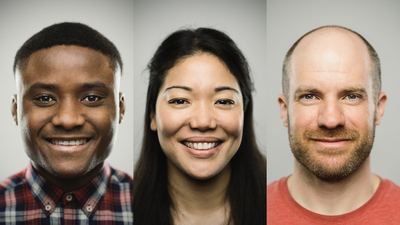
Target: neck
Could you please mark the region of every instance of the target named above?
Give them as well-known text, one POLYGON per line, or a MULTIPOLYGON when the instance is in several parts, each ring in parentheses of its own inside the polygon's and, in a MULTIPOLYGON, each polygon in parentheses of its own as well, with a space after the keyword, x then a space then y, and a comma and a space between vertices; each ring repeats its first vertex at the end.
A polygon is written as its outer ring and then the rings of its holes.
POLYGON ((295 160, 294 171, 293 175, 288 178, 287 184, 290 192, 295 201, 305 208, 313 212, 324 215, 341 215, 352 211, 360 207, 370 199, 378 188, 380 181, 379 177, 371 173, 370 168, 370 157, 368 157, 362 165, 353 173, 342 180, 335 183, 331 183, 323 181, 311 174, 308 170, 295 160))
POLYGON ((50 173, 43 168, 32 161, 32 166, 34 170, 48 181, 53 184, 60 188, 66 192, 76 191, 86 185, 90 182, 102 171, 104 167, 104 163, 102 163, 98 165, 90 171, 85 174, 82 176, 77 177, 73 178, 62 178, 53 174, 50 173))
POLYGON ((229 215, 229 203, 226 196, 228 186, 230 179, 230 163, 216 176, 207 180, 197 180, 183 173, 168 160, 168 168, 169 190, 174 206, 173 211, 175 215, 176 222, 182 221, 187 219, 196 217, 200 218, 209 217, 217 217, 221 218, 221 214, 224 221, 226 215, 229 215))

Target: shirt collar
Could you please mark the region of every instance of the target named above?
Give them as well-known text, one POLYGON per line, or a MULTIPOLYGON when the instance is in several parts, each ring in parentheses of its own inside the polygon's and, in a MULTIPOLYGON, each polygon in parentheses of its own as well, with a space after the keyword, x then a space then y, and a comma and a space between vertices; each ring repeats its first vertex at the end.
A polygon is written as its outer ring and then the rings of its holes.
POLYGON ((34 171, 30 163, 25 173, 25 177, 28 183, 28 186, 34 198, 39 205, 45 215, 48 216, 56 209, 56 205, 60 202, 61 208, 66 202, 66 196, 71 195, 75 197, 73 200, 78 202, 81 208, 85 213, 89 217, 93 216, 98 208, 99 204, 104 197, 107 191, 107 185, 111 172, 110 166, 106 163, 103 171, 84 187, 72 192, 65 192, 45 179, 34 171))

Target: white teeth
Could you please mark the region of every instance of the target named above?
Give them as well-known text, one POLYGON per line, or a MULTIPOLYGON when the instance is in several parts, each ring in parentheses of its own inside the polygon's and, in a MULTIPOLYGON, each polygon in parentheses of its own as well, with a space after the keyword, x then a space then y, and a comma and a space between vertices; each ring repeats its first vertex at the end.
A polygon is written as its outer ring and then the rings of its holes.
POLYGON ((207 150, 213 148, 219 144, 217 142, 201 143, 185 142, 184 141, 184 145, 185 145, 190 148, 192 148, 198 150, 207 150))
POLYGON ((52 144, 57 145, 69 146, 78 145, 82 145, 86 143, 87 142, 86 139, 82 139, 69 141, 56 140, 52 139, 51 142, 52 144))

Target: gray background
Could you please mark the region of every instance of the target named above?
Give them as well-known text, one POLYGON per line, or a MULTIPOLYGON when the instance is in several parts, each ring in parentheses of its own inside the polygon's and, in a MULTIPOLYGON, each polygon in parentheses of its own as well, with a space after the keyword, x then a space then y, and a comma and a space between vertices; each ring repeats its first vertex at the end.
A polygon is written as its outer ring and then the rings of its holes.
POLYGON ((372 153, 372 170, 379 175, 400 184, 400 154, 398 133, 396 131, 400 124, 398 113, 400 109, 398 85, 400 80, 397 67, 400 49, 400 2, 395 0, 331 1, 294 0, 242 1, 121 1, 71 1, 67 2, 55 1, 20 1, 2 0, 0 4, 0 70, 2 77, 0 84, 0 109, 1 121, 0 140, 2 144, 0 159, 0 180, 24 168, 29 160, 23 151, 18 127, 14 125, 10 112, 11 96, 16 92, 12 72, 13 57, 18 49, 29 37, 43 28, 56 22, 69 21, 83 22, 99 31, 116 44, 125 63, 121 89, 125 94, 127 109, 125 118, 119 129, 118 141, 108 161, 113 166, 132 174, 133 162, 133 148, 137 159, 141 142, 148 73, 145 69, 147 63, 163 39, 178 28, 208 26, 224 31, 236 42, 249 61, 255 82, 257 91, 254 95, 254 113, 258 143, 263 150, 268 149, 268 170, 267 184, 292 173, 293 168, 293 157, 289 147, 287 129, 281 123, 277 98, 281 90, 281 68, 284 54, 299 37, 308 31, 319 26, 331 24, 346 26, 362 34, 374 47, 381 58, 383 89, 388 95, 386 110, 381 125, 377 126, 375 143, 372 153))
POLYGON ((124 64, 124 70, 120 90, 125 94, 126 110, 124 120, 120 126, 117 141, 113 151, 107 161, 115 168, 125 171, 129 174, 133 174, 133 90, 133 1, 97 1, 93 0, 77 1, 53 1, 49 0, 21 1, 1 0, 0 5, 0 72, 1 76, 0 89, 0 114, 1 118, 0 141, 0 180, 2 180, 26 167, 29 161, 22 146, 19 128, 13 122, 11 115, 11 97, 16 91, 12 69, 14 57, 17 51, 27 39, 45 27, 55 23, 67 21, 84 23, 97 30, 113 42, 121 53, 124 64))
POLYGON ((373 172, 384 178, 389 178, 400 186, 400 142, 399 133, 400 121, 399 117, 400 107, 399 101, 400 93, 399 89, 400 79, 399 73, 400 31, 400 1, 392 0, 361 0, 357 1, 347 0, 326 1, 308 0, 297 1, 293 0, 267 0, 267 88, 266 101, 268 109, 265 115, 267 119, 267 184, 293 172, 293 158, 288 141, 287 128, 282 125, 277 98, 281 91, 281 70, 284 57, 291 45, 306 32, 323 25, 341 25, 354 30, 364 36, 377 52, 381 60, 382 74, 382 90, 386 92, 388 96, 385 113, 381 124, 376 127, 376 136, 371 158, 373 172))
POLYGON ((267 95, 266 82, 266 0, 238 1, 217 0, 211 1, 204 0, 202 1, 134 1, 134 84, 135 88, 134 93, 135 98, 134 102, 135 112, 134 119, 135 161, 138 157, 140 152, 141 141, 143 130, 145 102, 149 75, 146 66, 159 45, 170 34, 180 28, 196 28, 204 26, 214 28, 222 31, 231 37, 242 51, 250 65, 255 84, 256 91, 253 96, 254 100, 254 116, 256 133, 261 150, 265 152, 266 140, 266 119, 267 109, 265 106, 265 100, 267 95))

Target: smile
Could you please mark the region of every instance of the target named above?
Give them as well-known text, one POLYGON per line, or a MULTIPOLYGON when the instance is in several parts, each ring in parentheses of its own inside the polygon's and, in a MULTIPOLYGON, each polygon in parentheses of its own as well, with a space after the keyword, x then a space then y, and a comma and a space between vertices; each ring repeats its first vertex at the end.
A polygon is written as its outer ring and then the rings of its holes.
POLYGON ((69 140, 68 141, 66 140, 60 140, 52 139, 48 141, 50 142, 54 145, 70 146, 79 145, 83 145, 89 141, 86 139, 69 140))
POLYGON ((198 150, 206 150, 211 149, 219 145, 221 143, 219 142, 205 142, 201 143, 195 142, 183 142, 184 145, 190 148, 198 150))

